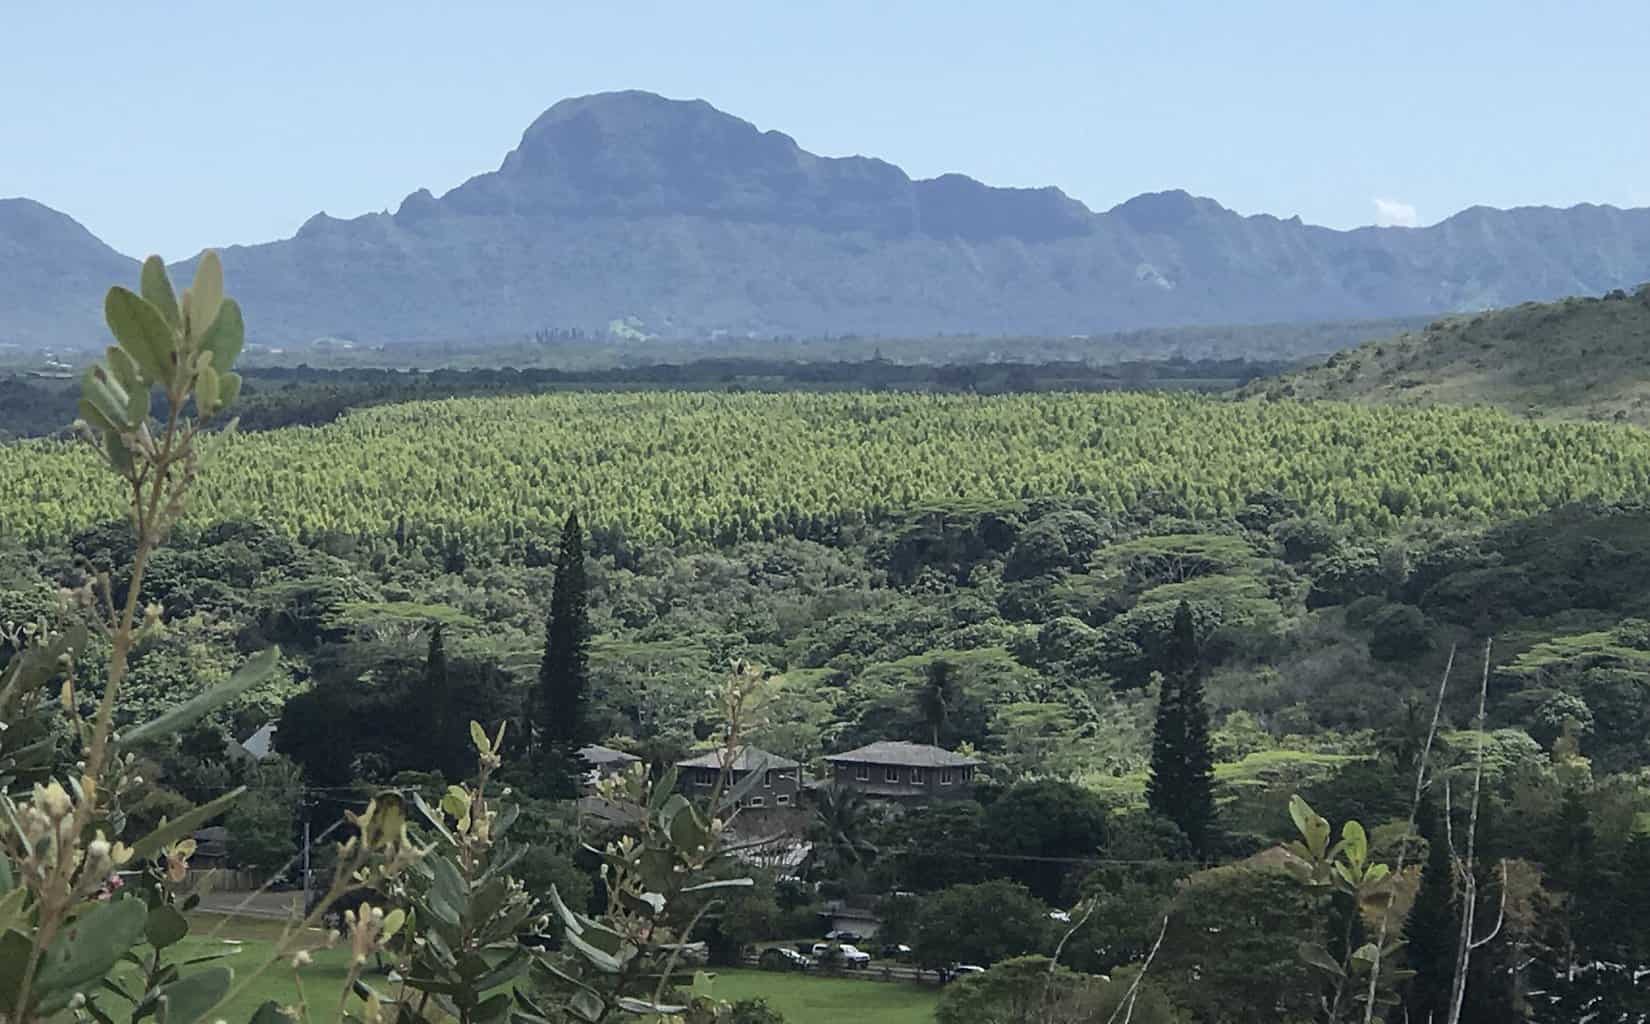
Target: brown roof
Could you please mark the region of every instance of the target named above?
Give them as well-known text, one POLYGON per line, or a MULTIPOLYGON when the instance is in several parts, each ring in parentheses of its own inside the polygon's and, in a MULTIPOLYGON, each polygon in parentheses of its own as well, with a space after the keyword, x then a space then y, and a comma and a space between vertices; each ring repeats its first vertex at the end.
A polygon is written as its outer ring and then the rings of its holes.
POLYGON ((929 745, 897 741, 878 741, 844 753, 827 756, 824 760, 832 762, 868 763, 880 765, 932 768, 961 767, 981 764, 979 760, 929 745))
MULTIPOLYGON (((734 772, 746 772, 756 770, 780 770, 800 767, 799 763, 751 746, 744 746, 739 749, 731 768, 734 772)), ((697 757, 676 762, 677 768, 709 768, 722 769, 725 752, 720 747, 697 757)))

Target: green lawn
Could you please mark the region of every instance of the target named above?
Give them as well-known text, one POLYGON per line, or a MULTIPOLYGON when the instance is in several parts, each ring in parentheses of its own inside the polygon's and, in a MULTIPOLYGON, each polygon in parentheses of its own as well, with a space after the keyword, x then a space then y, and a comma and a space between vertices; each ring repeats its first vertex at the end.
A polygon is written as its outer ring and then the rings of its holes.
POLYGON ((911 983, 866 981, 747 970, 717 970, 714 990, 716 997, 734 1001, 747 998, 763 998, 791 1024, 929 1024, 938 997, 936 989, 911 983))
MULTIPOLYGON (((313 1020, 332 1020, 348 969, 345 948, 323 949, 321 933, 310 932, 303 943, 312 949, 312 960, 296 979, 289 962, 277 963, 249 983, 246 978, 266 959, 283 926, 279 922, 198 913, 191 916, 191 933, 168 958, 174 960, 234 949, 236 954, 221 962, 236 969, 235 996, 212 1016, 237 1024, 243 1024, 266 999, 292 1005, 298 1001, 299 984, 313 1020)), ((764 998, 792 1024, 925 1024, 931 1021, 937 995, 934 989, 913 984, 816 977, 758 971, 717 969, 714 994, 723 999, 764 998)), ((368 973, 366 981, 382 989, 386 987, 383 977, 368 973)))

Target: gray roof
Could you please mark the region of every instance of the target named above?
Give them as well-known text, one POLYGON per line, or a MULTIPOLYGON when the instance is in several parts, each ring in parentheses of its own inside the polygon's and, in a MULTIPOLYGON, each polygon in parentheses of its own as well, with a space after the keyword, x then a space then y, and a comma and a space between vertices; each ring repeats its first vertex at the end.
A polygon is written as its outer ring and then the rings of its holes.
POLYGON ((247 753, 257 760, 261 760, 269 756, 273 751, 273 739, 278 727, 277 723, 271 722, 265 724, 239 744, 247 753))
POLYGON ((591 765, 626 764, 640 762, 640 758, 631 754, 601 745, 591 744, 578 749, 578 756, 591 765))
MULTIPOLYGON (((746 772, 756 770, 799 768, 798 762, 767 752, 753 746, 744 746, 739 749, 731 768, 734 772, 746 772)), ((723 767, 724 750, 718 748, 697 757, 676 762, 677 768, 712 768, 719 769, 723 767)))
POLYGON ((844 753, 827 756, 825 760, 831 762, 865 763, 909 767, 939 768, 971 766, 981 764, 979 760, 929 745, 897 741, 878 741, 844 753))

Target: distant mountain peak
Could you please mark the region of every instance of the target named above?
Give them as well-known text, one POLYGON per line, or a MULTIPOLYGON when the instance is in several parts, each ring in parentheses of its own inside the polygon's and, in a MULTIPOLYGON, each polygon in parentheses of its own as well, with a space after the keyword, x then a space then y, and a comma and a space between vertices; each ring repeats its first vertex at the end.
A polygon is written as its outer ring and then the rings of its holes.
MULTIPOLYGON (((1087 334, 1139 328, 1410 316, 1619 288, 1650 278, 1650 213, 1593 206, 1502 211, 1474 208, 1432 227, 1340 232, 1267 215, 1244 216, 1180 189, 1147 193, 1097 213, 1055 187, 1002 189, 956 172, 916 181, 892 163, 866 156, 825 157, 706 103, 629 90, 565 99, 538 115, 500 165, 439 196, 417 188, 394 209, 344 220, 318 212, 289 240, 226 249, 223 259, 258 340, 281 345, 337 335, 369 342, 509 336, 553 325, 599 331, 618 320, 663 336, 922 333, 1087 334)), ((101 294, 111 281, 133 278, 135 267, 69 218, 24 200, 0 205, 0 339, 101 340, 101 294)))

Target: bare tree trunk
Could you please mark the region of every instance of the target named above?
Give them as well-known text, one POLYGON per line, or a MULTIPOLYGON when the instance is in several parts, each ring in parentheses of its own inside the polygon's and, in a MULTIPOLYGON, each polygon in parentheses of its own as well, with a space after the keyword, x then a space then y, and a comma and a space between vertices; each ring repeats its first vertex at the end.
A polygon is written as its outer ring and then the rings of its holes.
MULTIPOLYGON (((1464 858, 1456 855, 1452 831, 1446 829, 1457 876, 1461 882, 1461 924, 1458 941, 1449 1015, 1446 1024, 1459 1024, 1467 983, 1471 952, 1492 940, 1501 927, 1500 919, 1490 935, 1478 941, 1473 938, 1476 911, 1477 883, 1475 871, 1475 846, 1480 806, 1484 762, 1487 690, 1492 640, 1485 640, 1478 709, 1475 725, 1479 741, 1474 775, 1464 858)), ((1504 918, 1505 888, 1502 884, 1502 914, 1504 918)))

